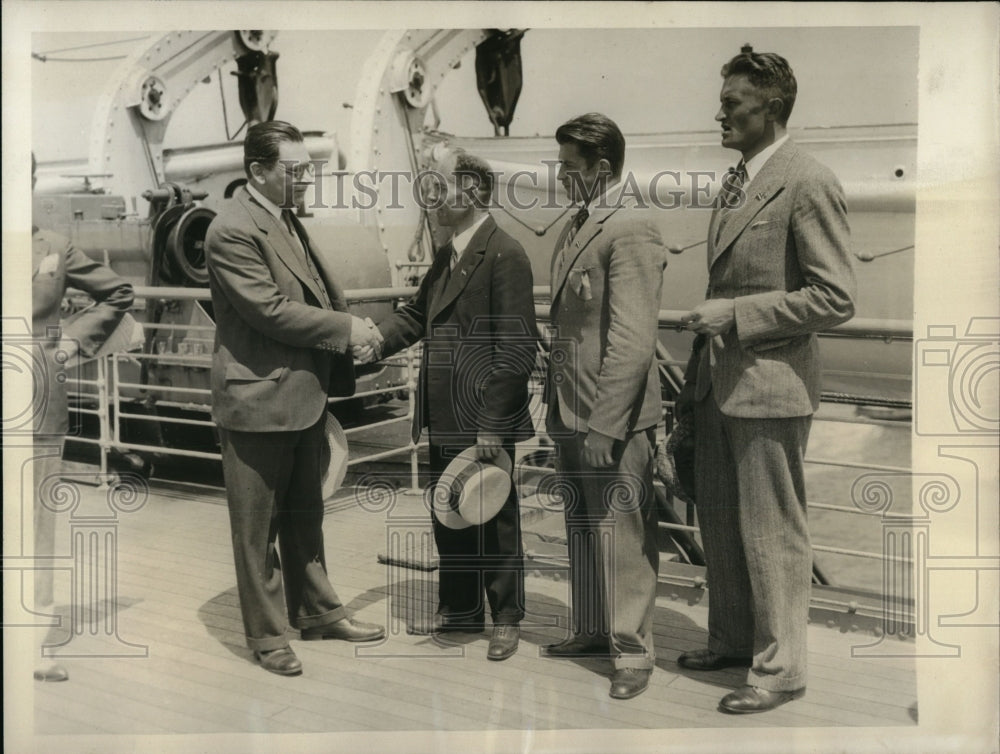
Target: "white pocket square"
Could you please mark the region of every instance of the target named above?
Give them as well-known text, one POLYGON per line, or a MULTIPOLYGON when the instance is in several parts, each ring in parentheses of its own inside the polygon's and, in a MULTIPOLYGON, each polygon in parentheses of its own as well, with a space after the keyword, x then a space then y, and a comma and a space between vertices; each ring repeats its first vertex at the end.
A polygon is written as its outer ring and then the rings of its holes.
POLYGON ((756 228, 768 225, 772 222, 769 220, 761 220, 751 224, 750 228, 756 228))
POLYGON ((585 268, 572 268, 569 274, 569 284, 571 288, 582 300, 586 301, 592 299, 592 294, 591 285, 589 277, 589 270, 585 268))

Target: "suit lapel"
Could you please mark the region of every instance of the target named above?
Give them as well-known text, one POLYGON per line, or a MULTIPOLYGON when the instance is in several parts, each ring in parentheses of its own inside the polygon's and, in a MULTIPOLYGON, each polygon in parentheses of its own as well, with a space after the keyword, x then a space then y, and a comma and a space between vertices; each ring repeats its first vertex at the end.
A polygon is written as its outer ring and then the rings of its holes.
POLYGON ((789 165, 797 150, 792 142, 788 141, 770 157, 746 189, 746 201, 742 207, 731 211, 722 230, 717 243, 713 243, 722 212, 718 210, 714 211, 709 233, 709 268, 736 239, 759 212, 784 189, 789 165))
MULTIPOLYGON (((324 300, 305 264, 305 260, 282 222, 260 204, 245 189, 237 195, 261 231, 266 234, 274 252, 281 261, 319 301, 324 300)), ((308 246, 308 236, 299 225, 300 237, 304 245, 308 246)))
POLYGON ((600 206, 592 210, 587 219, 579 229, 569 247, 564 250, 561 268, 556 270, 563 241, 573 220, 571 219, 560 235, 560 239, 553 259, 550 316, 554 316, 557 302, 568 278, 570 270, 591 242, 601 233, 603 224, 614 212, 621 208, 621 196, 620 191, 617 197, 606 197, 603 203, 606 206, 600 206))
POLYGON ((496 228, 496 224, 492 217, 488 217, 471 238, 467 247, 459 258, 446 283, 442 289, 439 278, 435 286, 435 295, 432 299, 428 317, 432 322, 436 316, 457 298, 467 285, 475 270, 483 260, 488 243, 496 228))

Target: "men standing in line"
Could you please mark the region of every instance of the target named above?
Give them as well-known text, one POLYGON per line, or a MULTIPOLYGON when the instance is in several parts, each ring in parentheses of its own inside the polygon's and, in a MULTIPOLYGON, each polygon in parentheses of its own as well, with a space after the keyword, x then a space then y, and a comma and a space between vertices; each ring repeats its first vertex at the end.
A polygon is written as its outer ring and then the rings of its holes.
POLYGON ((248 645, 265 670, 284 675, 299 675, 303 667, 288 644, 287 623, 300 630, 301 639, 379 640, 385 636, 381 626, 352 621, 327 576, 322 527, 321 459, 328 396, 353 395, 355 383, 351 346, 368 346, 377 341, 372 327, 351 314, 330 264, 317 252, 291 208, 302 200, 311 166, 301 133, 292 125, 274 120, 249 127, 244 145, 244 165, 249 183, 222 206, 205 239, 216 328, 211 380, 214 419, 219 426, 240 604, 248 645))
POLYGON ((557 444, 557 473, 568 490, 565 511, 570 562, 573 636, 546 649, 549 656, 611 655, 615 667, 609 696, 622 699, 634 697, 646 690, 654 664, 653 617, 659 555, 656 537, 657 521, 652 484, 655 427, 662 415, 656 351, 658 316, 665 256, 660 236, 644 208, 613 187, 621 181, 626 141, 616 124, 601 113, 590 113, 570 120, 557 130, 561 180, 571 200, 583 205, 558 238, 552 261, 551 321, 554 330, 547 384, 547 430, 557 444))
POLYGON ((803 462, 812 415, 820 403, 820 371, 816 333, 853 317, 855 282, 850 259, 845 197, 835 175, 787 139, 786 126, 796 95, 796 80, 786 60, 774 53, 755 53, 748 47, 723 67, 719 113, 723 146, 740 151, 743 159, 727 178, 708 231, 708 298, 684 318, 697 335, 678 412, 694 410, 696 495, 711 592, 708 648, 681 654, 678 664, 691 670, 712 670, 732 666, 750 667, 746 685, 722 698, 720 708, 729 713, 764 712, 804 694, 806 683, 806 638, 812 557, 807 525, 803 462))
MULTIPOLYGON (((529 407, 528 381, 535 362, 537 339, 530 263, 521 245, 498 227, 488 211, 495 181, 486 161, 462 151, 451 151, 439 160, 439 184, 427 199, 433 205, 438 224, 452 230, 452 238, 438 252, 415 297, 378 325, 386 356, 424 339, 413 433, 415 442, 424 426, 428 429, 431 471, 436 481, 455 455, 474 445, 479 459, 490 460, 505 452, 514 460, 514 443, 534 436, 529 407)), ((418 620, 408 629, 417 634, 483 630, 487 601, 494 626, 487 655, 490 660, 504 660, 517 652, 520 622, 524 615, 524 579, 519 504, 514 483, 499 513, 485 524, 451 530, 432 517, 434 537, 440 559, 438 613, 430 620, 418 620)))
MULTIPOLYGON (((134 297, 132 286, 106 266, 95 261, 73 246, 66 237, 32 227, 32 334, 36 363, 42 367, 34 374, 36 394, 42 396, 43 408, 34 415, 34 442, 36 450, 45 452, 34 461, 34 552, 40 563, 34 574, 34 609, 40 612, 54 603, 53 570, 40 560, 54 556, 56 514, 47 493, 60 471, 66 434, 69 428, 68 401, 64 370, 77 356, 90 357, 104 344, 132 305, 134 297), (86 309, 70 323, 60 328, 61 306, 68 286, 82 291, 94 299, 94 305, 86 309)), ((64 667, 53 662, 36 665, 33 678, 42 681, 65 681, 70 676, 64 667)), ((32 154, 32 185, 34 189, 36 161, 32 154)))

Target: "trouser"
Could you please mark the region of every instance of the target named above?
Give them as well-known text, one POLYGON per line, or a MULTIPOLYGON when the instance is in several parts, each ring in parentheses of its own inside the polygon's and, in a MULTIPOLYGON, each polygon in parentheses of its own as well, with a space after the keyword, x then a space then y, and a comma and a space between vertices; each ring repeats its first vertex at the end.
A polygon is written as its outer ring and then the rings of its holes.
MULTIPOLYGON (((518 623, 524 616, 524 577, 519 505, 516 485, 512 482, 510 492, 503 506, 495 517, 483 524, 462 529, 451 529, 442 525, 432 514, 432 526, 439 557, 438 612, 450 620, 465 621, 482 621, 487 603, 494 623, 518 623)), ((466 447, 443 445, 432 442, 429 446, 432 484, 436 482, 450 461, 466 447)), ((514 459, 514 443, 508 441, 502 448, 514 459)))
POLYGON ((723 415, 712 392, 695 404, 695 436, 696 502, 707 566, 710 595, 708 648, 725 656, 754 656, 747 683, 772 691, 793 690, 806 686, 806 639, 812 564, 812 554, 807 525, 803 461, 812 417, 745 419, 723 415))
POLYGON ((582 456, 585 433, 558 432, 557 437, 557 483, 562 487, 570 565, 573 634, 595 641, 609 641, 615 667, 652 669, 655 657, 653 623, 659 557, 656 507, 652 483, 655 431, 651 428, 629 434, 614 446, 615 464, 606 468, 595 468, 586 464, 582 456))
POLYGON ((297 629, 325 626, 348 616, 345 608, 327 576, 322 527, 321 456, 326 416, 305 430, 278 432, 243 432, 220 428, 224 472, 241 612, 249 648, 264 651, 287 646, 287 622, 297 629))
POLYGON ((35 435, 34 445, 36 455, 33 465, 33 516, 34 544, 33 555, 35 559, 33 574, 34 605, 36 609, 51 606, 54 601, 54 584, 52 562, 55 552, 55 527, 56 519, 55 502, 52 496, 52 488, 58 481, 62 466, 62 456, 65 439, 65 434, 35 435))

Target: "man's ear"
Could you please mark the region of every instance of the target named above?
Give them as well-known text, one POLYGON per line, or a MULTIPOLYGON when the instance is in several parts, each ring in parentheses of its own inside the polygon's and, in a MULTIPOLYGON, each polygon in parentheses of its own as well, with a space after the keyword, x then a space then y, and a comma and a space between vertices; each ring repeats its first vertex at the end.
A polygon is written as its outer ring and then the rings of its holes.
POLYGON ((262 173, 263 168, 259 162, 251 162, 249 167, 250 179, 256 183, 262 184, 266 181, 262 173))
POLYGON ((780 121, 782 111, 784 107, 783 99, 776 97, 768 100, 766 104, 766 114, 768 120, 780 121))

